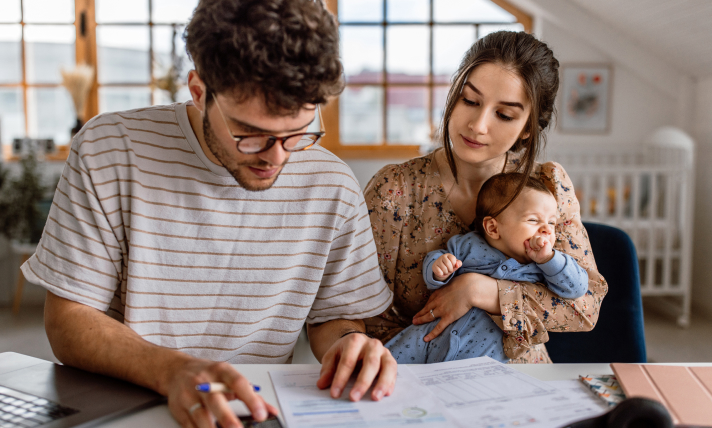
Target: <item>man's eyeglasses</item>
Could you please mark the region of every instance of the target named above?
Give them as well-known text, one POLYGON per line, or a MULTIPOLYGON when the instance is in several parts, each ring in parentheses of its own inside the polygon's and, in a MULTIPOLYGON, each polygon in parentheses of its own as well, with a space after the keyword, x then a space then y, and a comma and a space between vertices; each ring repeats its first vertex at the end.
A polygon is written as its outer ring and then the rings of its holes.
POLYGON ((214 93, 212 93, 213 98, 223 121, 229 133, 236 143, 236 147, 238 151, 244 154, 254 154, 263 152, 269 150, 278 140, 282 145, 283 149, 288 152, 293 152, 305 150, 316 144, 325 133, 323 122, 319 105, 315 106, 318 112, 321 132, 312 132, 292 134, 283 137, 279 137, 263 134, 258 134, 238 136, 233 135, 231 131, 214 93))

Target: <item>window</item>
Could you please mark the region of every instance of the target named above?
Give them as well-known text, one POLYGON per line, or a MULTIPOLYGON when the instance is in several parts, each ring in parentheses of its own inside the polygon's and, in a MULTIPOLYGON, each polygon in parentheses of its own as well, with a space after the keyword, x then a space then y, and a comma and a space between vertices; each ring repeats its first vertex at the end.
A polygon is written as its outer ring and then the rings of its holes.
MULTIPOLYGON (((191 99, 185 82, 192 65, 185 52, 182 32, 199 0, 3 0, 3 11, 0 15, 0 139, 7 157, 12 139, 22 137, 53 138, 59 146, 68 144, 76 119, 70 97, 61 84, 60 70, 84 63, 95 66, 95 81, 87 102, 85 117, 92 117, 101 112, 128 109, 191 99), (165 91, 165 77, 176 70, 181 87, 177 92, 165 91)), ((328 6, 340 19, 341 49, 347 87, 337 101, 329 103, 323 111, 327 133, 322 144, 341 157, 402 157, 416 155, 420 144, 429 142, 442 114, 450 78, 466 49, 479 37, 498 29, 531 30, 531 18, 502 0, 325 0, 328 6)))
MULTIPOLYGON (((177 69, 178 82, 185 82, 192 65, 187 57, 182 36, 184 28, 199 0, 2 0, 3 10, 0 16, 0 131, 4 158, 10 158, 11 141, 16 137, 51 138, 60 146, 69 144, 71 129, 76 125, 76 117, 70 96, 61 83, 61 69, 73 69, 78 64, 87 63, 96 69, 95 83, 88 98, 85 116, 90 118, 101 112, 127 109, 187 100, 191 97, 185 84, 173 93, 162 89, 169 73, 177 69)), ((59 159, 67 154, 66 148, 58 153, 59 159)))
POLYGON ((98 97, 98 112, 124 110, 191 99, 186 85, 174 93, 160 89, 168 74, 176 72, 180 81, 187 80, 187 73, 192 67, 186 55, 182 32, 199 0, 95 0, 98 97))
POLYGON ((71 98, 61 85, 61 68, 74 68, 75 60, 75 40, 76 36, 74 0, 3 0, 3 10, 0 14, 0 97, 0 140, 8 150, 13 139, 27 136, 39 138, 52 138, 57 142, 65 144, 69 141, 70 131, 76 122, 71 98))
POLYGON ((340 21, 341 55, 345 70, 346 86, 338 101, 330 103, 323 112, 327 133, 324 139, 324 145, 341 157, 376 157, 417 155, 419 145, 429 143, 441 118, 451 76, 456 70, 465 51, 478 39, 489 33, 503 29, 517 31, 531 31, 531 18, 501 0, 333 0, 327 3, 340 21))

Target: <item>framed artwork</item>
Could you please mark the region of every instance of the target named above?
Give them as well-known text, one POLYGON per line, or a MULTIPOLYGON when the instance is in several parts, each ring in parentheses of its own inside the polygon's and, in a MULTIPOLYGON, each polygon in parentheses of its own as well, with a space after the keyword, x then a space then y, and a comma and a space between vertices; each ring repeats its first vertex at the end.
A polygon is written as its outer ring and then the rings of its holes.
POLYGON ((560 131, 572 133, 607 133, 610 128, 610 112, 612 80, 612 69, 610 65, 604 64, 571 64, 562 66, 560 104, 558 122, 560 131))

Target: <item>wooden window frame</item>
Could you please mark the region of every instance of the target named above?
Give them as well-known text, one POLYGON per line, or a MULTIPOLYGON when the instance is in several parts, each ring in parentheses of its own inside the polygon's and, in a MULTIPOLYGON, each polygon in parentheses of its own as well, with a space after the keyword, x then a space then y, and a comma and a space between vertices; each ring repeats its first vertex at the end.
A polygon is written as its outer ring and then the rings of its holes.
MULTIPOLYGON (((383 73, 382 83, 376 84, 348 84, 355 86, 380 86, 384 89, 383 118, 383 136, 387 134, 387 88, 403 86, 428 88, 428 120, 432 128, 432 118, 433 90, 437 87, 447 87, 447 84, 435 83, 433 77, 433 26, 438 25, 470 25, 491 24, 469 22, 437 23, 433 22, 433 0, 430 0, 430 20, 426 22, 405 22, 391 23, 387 21, 386 12, 387 0, 383 0, 384 13, 382 22, 356 23, 348 23, 348 25, 381 25, 384 30, 383 73), (393 25, 427 25, 430 29, 430 52, 428 78, 427 83, 389 83, 386 78, 386 28, 393 25)), ((321 143, 325 147, 341 158, 406 158, 419 156, 419 145, 388 144, 385 140, 376 145, 343 145, 340 141, 339 112, 339 101, 337 97, 323 107, 324 124, 327 132, 321 143)), ((96 10, 95 0, 75 0, 75 64, 88 64, 98 71, 98 58, 96 10)), ((153 26, 175 26, 181 23, 166 23, 154 24, 152 14, 152 0, 148 0, 148 23, 114 23, 98 25, 126 26, 143 25, 149 26, 149 64, 151 80, 148 84, 126 83, 128 84, 115 83, 99 85, 97 72, 94 73, 94 79, 85 107, 84 116, 87 120, 99 114, 99 87, 150 87, 152 105, 154 100, 153 51, 153 26)), ((21 87, 23 91, 23 102, 26 134, 29 128, 27 117, 27 87, 56 87, 62 85, 52 84, 28 84, 26 80, 23 0, 20 0, 22 36, 21 42, 22 78, 21 84, 0 84, 0 87, 21 87)), ((514 16, 527 32, 532 32, 532 18, 526 13, 504 0, 489 0, 514 16)), ((65 160, 68 154, 68 145, 60 145, 56 154, 49 155, 46 160, 65 160)), ((338 0, 325 0, 328 9, 338 18, 338 0)), ((10 155, 11 145, 5 145, 4 159, 13 160, 10 155)))
MULTIPOLYGON (((339 99, 335 98, 326 104, 323 109, 323 116, 326 132, 321 144, 342 159, 405 158, 420 156, 420 145, 388 144, 386 140, 387 131, 388 101, 388 88, 397 87, 417 87, 428 88, 428 120, 431 130, 435 125, 432 117, 433 95, 434 88, 450 86, 445 83, 435 83, 433 76, 433 30, 435 26, 462 25, 473 25, 478 35, 480 25, 496 25, 509 23, 435 22, 433 18, 433 8, 434 0, 429 0, 430 14, 429 21, 419 22, 402 22, 392 23, 387 21, 387 0, 383 0, 383 19, 379 22, 349 22, 340 25, 357 26, 376 26, 380 25, 383 29, 383 65, 381 82, 369 84, 346 84, 352 87, 382 87, 384 100, 382 108, 383 124, 381 143, 366 145, 342 144, 340 140, 339 99), (386 44, 386 29, 390 26, 414 26, 412 25, 428 26, 430 34, 430 44, 428 78, 427 83, 395 83, 387 81, 386 44)), ((504 0, 489 0, 514 16, 518 23, 523 25, 525 32, 532 33, 532 17, 504 0)), ((338 18, 338 0, 325 0, 327 8, 338 18)))
MULTIPOLYGON (((80 2, 89 0, 75 0, 75 21, 71 23, 31 22, 29 23, 25 22, 24 4, 24 0, 18 0, 20 5, 20 21, 16 23, 8 22, 1 25, 21 25, 20 49, 21 61, 21 81, 18 83, 6 83, 0 84, 0 88, 21 88, 22 94, 25 135, 29 135, 28 104, 28 90, 34 88, 57 88, 62 87, 62 83, 28 83, 27 78, 25 34, 25 25, 36 26, 53 25, 51 26, 74 25, 76 33, 75 42, 75 46, 79 46, 79 38, 80 34, 78 12, 80 2)), ((45 157, 46 160, 65 160, 68 154, 68 145, 60 145, 55 153, 50 154, 45 157)), ((12 155, 12 144, 4 143, 2 149, 2 159, 9 161, 18 161, 19 157, 12 155)), ((75 64, 80 64, 78 48, 75 54, 75 64)))
POLYGON ((98 101, 97 54, 96 32, 95 5, 94 0, 75 0, 75 19, 77 29, 76 44, 76 64, 86 64, 94 67, 95 72, 92 86, 85 106, 84 117, 88 120, 99 114, 98 101))
MULTIPOLYGON (((75 19, 74 24, 76 32, 75 43, 75 65, 86 64, 92 66, 95 71, 93 81, 84 110, 84 116, 87 121, 100 113, 99 106, 99 87, 149 87, 151 96, 151 105, 154 101, 155 91, 154 61, 153 48, 153 27, 174 27, 184 25, 184 23, 154 23, 152 14, 153 0, 148 0, 148 23, 118 23, 97 24, 95 0, 74 0, 75 10, 75 19), (149 26, 149 73, 151 80, 147 83, 120 83, 98 84, 98 58, 97 29, 98 25, 125 26, 149 26)), ((25 122, 25 133, 29 135, 27 92, 27 87, 61 87, 61 84, 28 84, 26 80, 26 65, 24 35, 24 15, 23 0, 17 0, 20 2, 21 18, 19 23, 22 27, 21 46, 22 78, 21 84, 0 84, 1 88, 12 87, 18 87, 23 89, 23 103, 25 122)), ((56 161, 65 161, 69 152, 69 144, 57 145, 57 152, 45 156, 45 160, 56 161)), ((7 144, 3 148, 3 159, 10 161, 17 161, 17 157, 11 155, 11 145, 7 144)), ((68 24, 53 24, 32 23, 28 25, 70 25, 68 24)), ((18 25, 11 23, 6 23, 10 25, 18 25)))
POLYGON ((87 58, 96 70, 94 84, 88 105, 91 109, 86 117, 90 118, 100 114, 99 103, 99 89, 103 87, 108 88, 144 88, 148 87, 150 91, 150 105, 154 105, 155 101, 156 78, 159 77, 154 75, 154 28, 159 27, 175 28, 185 26, 188 22, 163 22, 157 23, 153 22, 153 4, 154 0, 147 0, 148 6, 148 22, 121 22, 97 23, 95 13, 95 0, 75 0, 77 3, 82 2, 86 7, 85 11, 90 31, 86 41, 86 48, 89 52, 87 58), (150 79, 148 83, 125 82, 98 83, 98 46, 96 40, 98 26, 125 27, 148 27, 149 35, 149 42, 148 55, 149 59, 148 68, 150 79))

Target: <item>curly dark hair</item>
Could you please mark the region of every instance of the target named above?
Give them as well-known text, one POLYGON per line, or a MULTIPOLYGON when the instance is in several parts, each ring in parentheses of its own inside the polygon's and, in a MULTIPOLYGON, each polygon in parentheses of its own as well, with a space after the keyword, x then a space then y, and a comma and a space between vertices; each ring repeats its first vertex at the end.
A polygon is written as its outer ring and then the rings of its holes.
MULTIPOLYGON (((516 171, 524 173, 524 177, 531 175, 537 156, 546 144, 546 130, 550 125, 555 114, 555 99, 559 85, 559 63, 548 45, 525 32, 498 31, 490 34, 477 41, 465 54, 459 68, 453 77, 453 83, 448 94, 439 134, 452 172, 457 182, 457 169, 453 155, 448 127, 451 115, 457 103, 461 98, 461 92, 470 73, 479 65, 490 63, 498 64, 515 72, 522 80, 526 95, 531 104, 531 112, 523 130, 530 135, 524 139, 518 139, 508 152, 520 152, 521 156, 516 171)), ((523 179, 503 209, 517 197, 526 184, 523 179)))
POLYGON ((210 92, 217 93, 228 92, 242 100, 258 95, 263 97, 268 108, 279 114, 296 113, 305 103, 315 104, 327 102, 327 98, 340 94, 343 89, 342 65, 339 59, 339 45, 337 21, 320 0, 201 0, 184 32, 187 52, 194 62, 197 71, 210 92))
POLYGON ((496 174, 485 181, 478 194, 476 208, 476 216, 474 222, 474 228, 480 235, 485 236, 483 224, 485 217, 491 217, 495 218, 503 212, 513 201, 521 191, 518 192, 518 188, 523 181, 524 187, 550 195, 555 196, 549 188, 540 180, 532 176, 528 176, 522 173, 512 172, 496 174))

